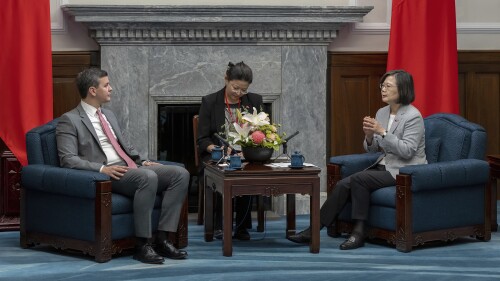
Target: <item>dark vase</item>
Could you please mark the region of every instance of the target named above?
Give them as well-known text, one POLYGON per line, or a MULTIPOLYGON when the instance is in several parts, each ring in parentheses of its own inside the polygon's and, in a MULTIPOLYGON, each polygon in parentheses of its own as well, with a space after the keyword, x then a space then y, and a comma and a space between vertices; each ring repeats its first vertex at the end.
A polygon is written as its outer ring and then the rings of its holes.
POLYGON ((273 153, 274 149, 270 148, 260 147, 242 147, 242 152, 245 159, 249 162, 259 162, 264 163, 269 161, 273 153))

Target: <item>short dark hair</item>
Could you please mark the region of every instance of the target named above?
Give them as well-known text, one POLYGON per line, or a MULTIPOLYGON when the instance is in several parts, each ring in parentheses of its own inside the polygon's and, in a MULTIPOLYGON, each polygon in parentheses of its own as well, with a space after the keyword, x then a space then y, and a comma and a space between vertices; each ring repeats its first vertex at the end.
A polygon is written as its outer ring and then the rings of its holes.
POLYGON ((101 69, 95 68, 89 68, 84 70, 79 73, 78 74, 76 78, 76 84, 80 95, 83 100, 87 97, 88 91, 90 87, 96 87, 96 89, 99 85, 99 79, 103 77, 107 77, 108 73, 105 71, 101 69))
POLYGON ((396 81, 396 85, 398 89, 399 99, 398 103, 404 105, 408 105, 412 103, 415 99, 414 83, 413 80, 412 75, 404 70, 398 69, 400 70, 392 70, 387 72, 381 77, 380 82, 380 86, 388 76, 393 76, 396 81))
POLYGON ((228 67, 226 71, 226 78, 228 81, 237 80, 245 81, 251 84, 253 79, 253 76, 251 68, 242 61, 241 62, 234 64, 231 62, 228 63, 228 67))

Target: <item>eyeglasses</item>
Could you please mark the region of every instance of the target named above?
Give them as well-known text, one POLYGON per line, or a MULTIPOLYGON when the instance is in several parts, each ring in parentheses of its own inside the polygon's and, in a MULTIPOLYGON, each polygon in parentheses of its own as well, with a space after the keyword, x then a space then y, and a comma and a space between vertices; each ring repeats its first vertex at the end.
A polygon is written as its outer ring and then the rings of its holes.
POLYGON ((381 90, 385 88, 387 90, 388 90, 392 87, 396 87, 396 86, 388 84, 383 84, 383 83, 379 85, 379 86, 381 90))
POLYGON ((248 88, 247 90, 243 90, 238 87, 231 84, 230 85, 231 87, 234 92, 238 92, 244 95, 248 93, 248 88))

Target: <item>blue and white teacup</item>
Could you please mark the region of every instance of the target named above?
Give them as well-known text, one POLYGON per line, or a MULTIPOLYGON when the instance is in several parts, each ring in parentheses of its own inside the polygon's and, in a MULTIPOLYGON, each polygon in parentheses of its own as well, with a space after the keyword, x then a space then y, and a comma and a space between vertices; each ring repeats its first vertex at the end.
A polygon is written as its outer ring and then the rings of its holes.
POLYGON ((211 155, 211 159, 214 161, 219 161, 223 156, 223 149, 219 146, 215 146, 212 150, 211 155))
POLYGON ((298 151, 294 152, 295 153, 291 155, 291 166, 294 167, 301 167, 304 165, 305 157, 298 151))
POLYGON ((236 169, 237 169, 241 168, 242 164, 241 157, 238 155, 231 155, 230 158, 230 163, 229 168, 236 169))

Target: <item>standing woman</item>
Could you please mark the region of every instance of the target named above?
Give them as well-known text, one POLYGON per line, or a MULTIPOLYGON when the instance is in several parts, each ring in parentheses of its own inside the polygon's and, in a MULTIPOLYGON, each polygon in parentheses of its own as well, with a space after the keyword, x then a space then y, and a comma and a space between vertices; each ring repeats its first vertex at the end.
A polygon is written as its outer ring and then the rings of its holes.
MULTIPOLYGON (((413 78, 409 73, 403 70, 394 70, 384 74, 380 80, 381 98, 388 105, 378 110, 375 118, 363 117, 363 129, 365 136, 363 145, 366 151, 373 152, 380 151, 384 153, 368 168, 363 171, 354 174, 339 181, 321 208, 320 215, 321 227, 329 226, 333 224, 349 199, 352 203, 352 209, 351 218, 355 221, 355 225, 349 238, 339 246, 341 250, 349 250, 364 246, 366 222, 369 216, 370 194, 379 188, 396 185, 396 177, 400 168, 409 165, 423 164, 427 163, 425 152, 425 138, 424 121, 418 109, 411 105, 415 98, 413 78)), ((298 243, 309 243, 311 230, 307 229, 288 238, 292 241, 298 243)))
MULTIPOLYGON (((234 64, 230 62, 226 71, 224 79, 225 83, 225 87, 217 92, 208 95, 202 98, 202 102, 199 113, 198 136, 197 142, 200 153, 201 164, 199 174, 199 179, 203 180, 203 173, 204 165, 203 163, 210 160, 212 149, 216 146, 222 145, 218 139, 214 137, 214 133, 221 133, 222 137, 227 138, 227 131, 231 124, 237 121, 236 110, 252 109, 253 107, 260 109, 263 105, 262 96, 252 93, 248 93, 248 89, 253 80, 252 69, 243 62, 234 64)), ((248 240, 251 238, 246 228, 251 228, 251 196, 243 196, 235 198, 236 224, 234 238, 241 240, 248 240)), ((217 193, 217 198, 215 208, 215 231, 214 236, 219 239, 222 238, 222 199, 221 195, 217 193)), ((228 147, 228 154, 232 153, 228 147)))

